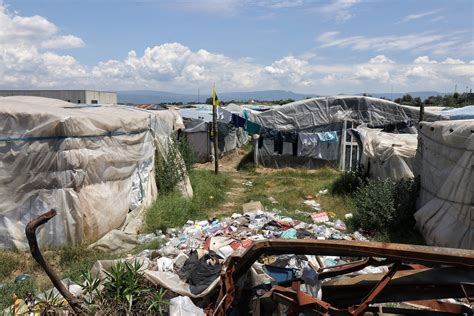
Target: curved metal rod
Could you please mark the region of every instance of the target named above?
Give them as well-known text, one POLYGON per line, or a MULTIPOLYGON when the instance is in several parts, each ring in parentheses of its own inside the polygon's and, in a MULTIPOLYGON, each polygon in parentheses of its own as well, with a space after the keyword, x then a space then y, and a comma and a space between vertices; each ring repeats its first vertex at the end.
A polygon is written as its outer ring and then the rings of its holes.
POLYGON ((71 294, 61 281, 60 279, 45 260, 40 251, 37 240, 36 235, 36 229, 40 226, 46 223, 51 219, 57 214, 56 210, 52 209, 51 210, 34 219, 28 223, 25 229, 25 233, 27 238, 32 256, 36 261, 43 269, 46 273, 53 284, 60 293, 67 301, 76 314, 83 314, 84 312, 81 306, 82 301, 71 294))

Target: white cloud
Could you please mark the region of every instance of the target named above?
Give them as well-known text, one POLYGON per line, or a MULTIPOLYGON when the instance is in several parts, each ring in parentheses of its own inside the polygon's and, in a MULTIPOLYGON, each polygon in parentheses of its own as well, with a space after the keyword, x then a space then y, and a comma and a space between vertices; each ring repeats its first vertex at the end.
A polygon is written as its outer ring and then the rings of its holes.
POLYGON ((446 58, 442 63, 443 64, 448 64, 452 65, 459 64, 465 64, 465 62, 459 59, 450 58, 446 58))
POLYGON ((190 11, 199 12, 215 15, 215 14, 227 16, 231 16, 235 15, 247 4, 247 0, 191 0, 193 1, 185 0, 181 0, 167 4, 178 8, 179 9, 190 11))
MULTIPOLYGON (((387 45, 401 45, 405 47, 413 47, 409 42, 417 37, 413 35, 396 40, 394 44, 388 43, 392 38, 376 38, 358 37, 359 43, 352 37, 341 38, 338 32, 321 33, 319 39, 324 47, 347 47, 372 51, 374 57, 360 63, 329 63, 313 50, 297 55, 289 55, 265 64, 255 62, 250 58, 235 58, 203 49, 194 50, 180 43, 165 43, 149 47, 141 51, 130 50, 126 58, 105 60, 89 67, 82 64, 73 57, 53 51, 52 49, 81 47, 85 43, 73 35, 62 35, 59 28, 41 16, 24 17, 9 13, 0 5, 0 88, 31 88, 108 89, 112 90, 133 89, 156 89, 187 92, 210 87, 215 80, 220 91, 275 89, 293 90, 311 93, 352 93, 364 91, 368 86, 373 91, 382 91, 392 84, 400 91, 427 90, 450 91, 455 84, 462 86, 471 85, 474 77, 474 61, 470 58, 466 60, 457 55, 445 55, 440 63, 422 54, 409 63, 402 63, 377 52, 387 45)), ((436 40, 430 39, 434 45, 436 40)))
POLYGON ((420 56, 415 59, 413 63, 416 64, 435 64, 438 62, 434 60, 429 60, 431 59, 427 56, 420 56))
POLYGON ((56 36, 44 41, 41 45, 42 48, 51 49, 57 49, 76 48, 83 47, 84 43, 82 39, 78 37, 71 35, 66 35, 64 36, 56 36))
POLYGON ((341 22, 349 20, 354 17, 354 13, 352 11, 353 6, 360 2, 360 0, 335 0, 330 3, 322 6, 316 9, 319 12, 329 19, 333 19, 337 21, 341 22))
POLYGON ((413 14, 408 15, 401 20, 400 23, 402 23, 420 19, 433 15, 440 11, 438 8, 437 10, 435 10, 413 14))
POLYGON ((369 63, 377 64, 382 63, 395 63, 394 61, 388 58, 384 55, 378 55, 368 61, 370 62, 369 63))
POLYGON ((291 8, 302 6, 305 2, 304 0, 283 0, 279 1, 273 1, 267 4, 268 7, 272 9, 276 9, 291 8))
POLYGON ((320 48, 328 48, 332 47, 343 48, 348 48, 358 51, 370 50, 379 52, 403 50, 403 51, 422 52, 428 51, 433 54, 438 55, 446 55, 453 51, 463 55, 472 56, 472 47, 474 50, 474 40, 462 37, 468 33, 464 31, 459 31, 447 33, 436 33, 432 32, 416 33, 404 35, 389 35, 369 37, 360 35, 358 36, 350 36, 346 37, 340 36, 340 32, 334 31, 320 33, 316 39, 320 44, 320 48))

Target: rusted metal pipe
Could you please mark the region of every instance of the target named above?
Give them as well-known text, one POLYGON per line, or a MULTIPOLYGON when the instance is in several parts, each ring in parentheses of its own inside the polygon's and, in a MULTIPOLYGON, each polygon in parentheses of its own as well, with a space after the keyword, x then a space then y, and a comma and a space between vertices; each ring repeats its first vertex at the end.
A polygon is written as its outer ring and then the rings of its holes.
POLYGON ((57 275, 45 260, 40 251, 37 240, 36 235, 36 229, 40 226, 46 223, 51 219, 57 214, 56 210, 52 209, 51 210, 34 219, 28 223, 25 229, 25 233, 27 238, 32 256, 36 261, 44 270, 55 287, 60 293, 67 301, 76 314, 83 314, 84 312, 81 306, 82 301, 71 294, 61 281, 57 275))

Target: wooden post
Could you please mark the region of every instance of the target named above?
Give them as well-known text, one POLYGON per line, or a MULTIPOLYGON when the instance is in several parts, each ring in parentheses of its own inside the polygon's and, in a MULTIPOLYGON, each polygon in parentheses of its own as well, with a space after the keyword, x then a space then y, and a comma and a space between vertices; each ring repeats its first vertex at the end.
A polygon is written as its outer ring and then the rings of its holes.
POLYGON ((254 134, 253 136, 254 158, 254 162, 255 166, 258 166, 258 160, 259 150, 258 145, 259 137, 261 137, 257 134, 254 134))
POLYGON ((346 147, 346 142, 347 126, 347 122, 348 121, 344 120, 343 127, 341 134, 341 144, 340 163, 340 170, 345 171, 345 165, 346 147))
POLYGON ((424 104, 423 101, 420 105, 419 120, 419 122, 423 121, 424 117, 424 104))
POLYGON ((217 117, 217 105, 213 103, 213 115, 212 132, 213 138, 214 154, 215 174, 218 174, 218 168, 219 170, 218 161, 218 136, 217 117))

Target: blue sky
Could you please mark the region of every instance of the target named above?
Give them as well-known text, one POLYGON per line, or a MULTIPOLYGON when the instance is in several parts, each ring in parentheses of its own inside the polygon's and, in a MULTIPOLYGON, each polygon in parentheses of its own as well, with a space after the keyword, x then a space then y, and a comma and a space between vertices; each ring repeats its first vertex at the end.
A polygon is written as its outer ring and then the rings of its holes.
POLYGON ((474 84, 474 1, 373 1, 339 0, 332 1, 282 0, 251 1, 247 0, 157 1, 79 0, 17 0, 3 2, 0 8, 0 58, 0 88, 87 88, 121 90, 140 89, 152 89, 179 92, 190 92, 200 88, 206 92, 215 80, 221 91, 246 91, 268 89, 281 89, 320 94, 344 93, 428 90, 452 91, 457 84, 459 92, 474 84))

